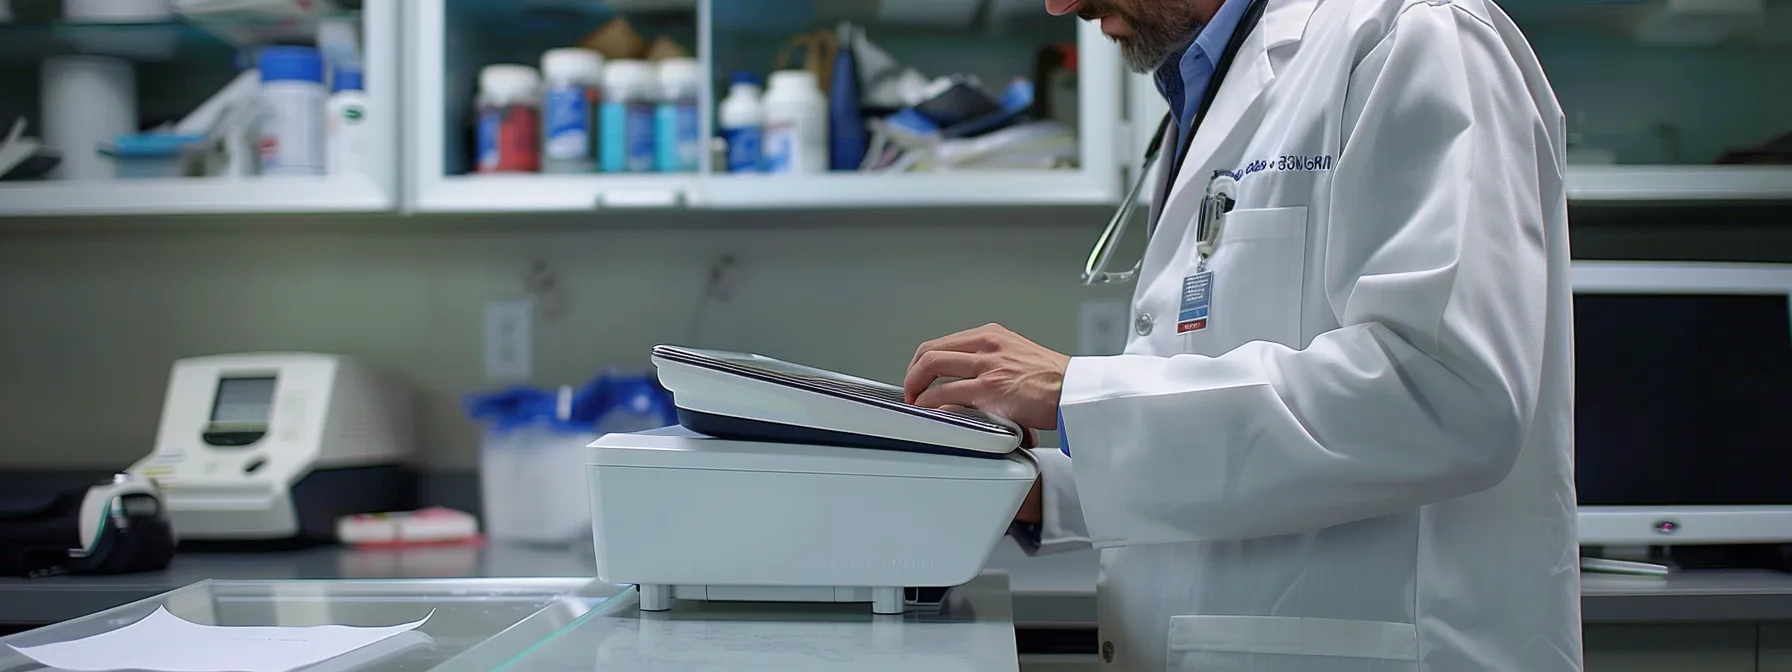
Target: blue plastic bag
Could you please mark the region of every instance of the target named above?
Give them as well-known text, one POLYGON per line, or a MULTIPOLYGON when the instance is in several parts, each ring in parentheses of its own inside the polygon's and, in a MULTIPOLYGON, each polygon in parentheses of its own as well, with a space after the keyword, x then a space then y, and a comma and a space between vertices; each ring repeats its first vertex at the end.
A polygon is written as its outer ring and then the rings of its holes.
POLYGON ((464 398, 463 405, 470 418, 486 424, 489 430, 501 432, 526 426, 550 425, 572 431, 639 431, 631 429, 604 429, 600 423, 651 429, 676 424, 677 418, 670 394, 651 377, 643 375, 621 375, 606 373, 579 387, 548 390, 525 386, 518 386, 494 392, 470 394, 464 398))

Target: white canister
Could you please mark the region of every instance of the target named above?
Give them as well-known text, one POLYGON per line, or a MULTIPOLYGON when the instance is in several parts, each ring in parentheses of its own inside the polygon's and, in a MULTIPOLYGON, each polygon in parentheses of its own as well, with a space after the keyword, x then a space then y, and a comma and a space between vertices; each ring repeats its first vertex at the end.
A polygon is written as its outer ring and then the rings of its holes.
POLYGON ((263 49, 259 57, 262 105, 265 113, 261 136, 261 174, 270 176, 293 175, 323 175, 326 169, 326 138, 325 109, 329 96, 324 80, 323 60, 319 50, 307 47, 271 46, 263 49))
POLYGON ((62 0, 64 18, 80 21, 131 23, 155 21, 167 19, 174 13, 174 0, 62 0))
POLYGON ((766 120, 763 135, 764 170, 770 173, 815 173, 828 171, 829 162, 827 104, 814 73, 801 70, 786 70, 772 73, 764 100, 766 120))
POLYGON ((112 159, 99 153, 100 147, 137 131, 137 93, 133 63, 122 59, 100 56, 60 56, 45 59, 42 71, 42 120, 44 143, 62 153, 61 162, 51 175, 62 180, 108 180, 116 177, 112 159))

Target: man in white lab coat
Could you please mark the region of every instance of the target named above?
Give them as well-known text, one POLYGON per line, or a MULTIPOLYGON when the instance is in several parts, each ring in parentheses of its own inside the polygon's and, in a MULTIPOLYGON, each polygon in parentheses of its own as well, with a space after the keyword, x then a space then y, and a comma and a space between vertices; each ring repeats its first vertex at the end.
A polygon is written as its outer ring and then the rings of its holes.
POLYGON ((1134 335, 1121 356, 1070 358, 992 324, 921 345, 904 385, 920 406, 975 406, 1036 430, 1060 430, 1065 449, 1034 451, 1043 476, 1018 515, 1016 536, 1037 553, 1100 548, 1100 658, 1110 670, 1570 672, 1581 668, 1578 569, 1572 465, 1572 334, 1561 109, 1525 40, 1492 0, 1266 0, 1252 12, 1251 0, 1047 0, 1048 10, 1100 21, 1134 68, 1154 70, 1173 111, 1151 215, 1157 220, 1132 302, 1134 335), (1195 224, 1209 188, 1229 190, 1237 201, 1208 242, 1195 224), (1201 102, 1217 70, 1226 72, 1205 112, 1201 102))

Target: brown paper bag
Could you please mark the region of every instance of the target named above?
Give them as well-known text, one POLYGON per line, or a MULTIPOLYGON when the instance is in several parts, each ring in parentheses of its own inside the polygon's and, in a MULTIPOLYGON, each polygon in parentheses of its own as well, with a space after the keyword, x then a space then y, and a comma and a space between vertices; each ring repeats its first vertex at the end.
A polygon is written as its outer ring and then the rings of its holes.
POLYGON ((789 39, 777 55, 772 70, 806 70, 814 74, 823 95, 828 95, 838 45, 834 31, 825 29, 796 35, 789 39))
POLYGON ((584 38, 578 46, 601 53, 608 59, 641 59, 648 51, 648 42, 632 26, 625 18, 620 16, 611 20, 584 38))
POLYGON ((662 36, 653 42, 646 55, 647 60, 656 62, 676 58, 688 58, 691 54, 675 41, 668 37, 662 36))

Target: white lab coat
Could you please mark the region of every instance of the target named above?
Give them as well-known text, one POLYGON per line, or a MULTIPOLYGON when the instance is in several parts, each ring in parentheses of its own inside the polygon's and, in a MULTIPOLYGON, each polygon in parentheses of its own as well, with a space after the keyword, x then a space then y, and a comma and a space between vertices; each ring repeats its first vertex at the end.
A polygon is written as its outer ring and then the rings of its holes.
POLYGON ((1111 670, 1566 672, 1581 669, 1578 571, 1572 457, 1572 341, 1562 113, 1534 56, 1513 23, 1489 0, 1269 0, 1190 149, 1149 246, 1132 307, 1137 331, 1121 356, 1072 358, 1060 406, 1072 457, 1041 449, 1044 517, 1040 553, 1098 547, 1102 570, 1098 588, 1101 656, 1111 670), (1240 171, 1238 198, 1207 267, 1214 273, 1210 324, 1179 335, 1176 322, 1185 279, 1196 264, 1193 220, 1215 170, 1240 171))

